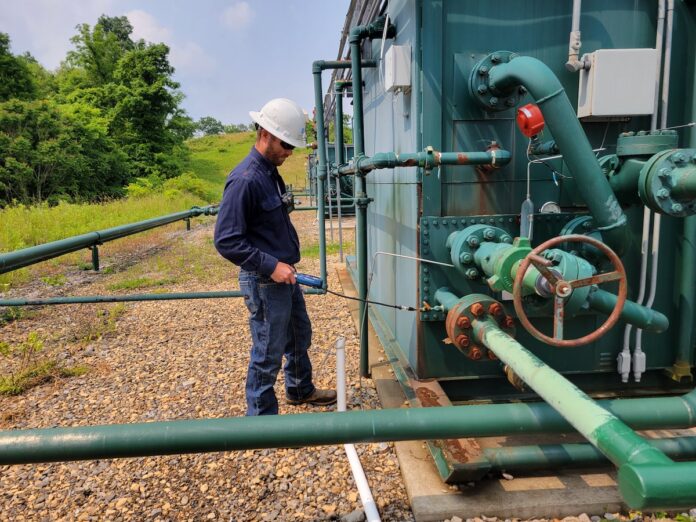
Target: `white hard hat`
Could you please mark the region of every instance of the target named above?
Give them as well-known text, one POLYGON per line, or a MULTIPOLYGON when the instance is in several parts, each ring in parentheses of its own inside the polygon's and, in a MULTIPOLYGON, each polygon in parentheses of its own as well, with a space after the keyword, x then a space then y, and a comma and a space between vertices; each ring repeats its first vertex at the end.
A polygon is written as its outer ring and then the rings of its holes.
POLYGON ((264 105, 259 112, 251 111, 249 113, 253 121, 279 139, 296 147, 306 147, 306 131, 305 127, 306 119, 305 113, 299 105, 293 101, 285 98, 277 98, 271 100, 264 105))

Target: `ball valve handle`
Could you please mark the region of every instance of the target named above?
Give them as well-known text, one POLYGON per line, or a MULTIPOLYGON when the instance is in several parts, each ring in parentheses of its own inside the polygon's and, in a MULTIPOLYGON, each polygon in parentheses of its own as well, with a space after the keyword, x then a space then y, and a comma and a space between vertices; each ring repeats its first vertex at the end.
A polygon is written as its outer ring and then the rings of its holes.
POLYGON ((567 235, 553 238, 536 247, 521 261, 514 280, 513 289, 513 303, 519 321, 528 332, 537 339, 556 347, 573 347, 585 345, 595 341, 609 331, 617 323, 627 297, 627 281, 625 269, 621 261, 614 251, 601 241, 585 235, 567 235), (563 339, 564 305, 567 298, 571 296, 575 289, 591 285, 596 285, 613 281, 619 281, 618 298, 612 312, 604 323, 594 331, 587 335, 576 339, 563 339), (585 243, 593 246, 605 254, 614 267, 613 271, 599 274, 586 278, 569 281, 563 280, 558 273, 550 269, 551 261, 540 256, 541 253, 560 244, 568 242, 585 243), (553 338, 543 334, 532 325, 524 310, 522 298, 523 279, 531 264, 534 266, 546 280, 554 296, 554 327, 553 338))

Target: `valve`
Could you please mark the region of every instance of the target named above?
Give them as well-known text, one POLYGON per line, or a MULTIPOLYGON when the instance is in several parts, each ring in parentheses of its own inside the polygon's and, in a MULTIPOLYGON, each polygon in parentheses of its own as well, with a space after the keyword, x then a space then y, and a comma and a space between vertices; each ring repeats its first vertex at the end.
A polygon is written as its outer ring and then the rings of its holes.
POLYGON ((542 112, 537 105, 532 104, 528 104, 518 109, 516 119, 517 124, 523 135, 530 138, 542 132, 545 124, 542 112))
POLYGON ((626 273, 620 258, 607 245, 591 237, 580 235, 557 236, 543 243, 535 248, 522 260, 516 274, 513 286, 513 302, 519 321, 528 332, 536 338, 552 346, 561 347, 575 347, 591 343, 609 331, 618 321, 627 297, 627 282, 626 273), (606 321, 592 333, 576 339, 563 339, 564 307, 566 301, 576 289, 604 283, 619 280, 618 297, 615 306, 606 321), (605 254, 614 267, 614 271, 570 281, 565 281, 557 271, 550 269, 553 262, 540 256, 539 254, 561 243, 589 243, 605 254), (532 325, 526 314, 522 302, 523 280, 531 264, 540 272, 551 291, 554 299, 554 327, 553 338, 543 334, 532 325))

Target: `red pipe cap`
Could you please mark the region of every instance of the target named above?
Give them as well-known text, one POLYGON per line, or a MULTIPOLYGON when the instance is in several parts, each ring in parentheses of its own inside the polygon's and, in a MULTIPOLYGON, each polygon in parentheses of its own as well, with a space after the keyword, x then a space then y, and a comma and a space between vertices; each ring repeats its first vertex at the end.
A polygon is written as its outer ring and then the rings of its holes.
POLYGON ((543 129, 545 124, 542 112, 539 107, 533 104, 528 104, 518 109, 516 118, 517 124, 523 134, 527 137, 531 137, 540 133, 543 129))

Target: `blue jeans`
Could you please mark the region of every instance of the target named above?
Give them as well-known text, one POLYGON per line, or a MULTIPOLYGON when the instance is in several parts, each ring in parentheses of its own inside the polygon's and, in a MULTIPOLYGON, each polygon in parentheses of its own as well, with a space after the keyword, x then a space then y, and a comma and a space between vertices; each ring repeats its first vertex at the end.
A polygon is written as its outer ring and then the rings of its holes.
POLYGON ((269 278, 258 273, 241 270, 239 277, 240 289, 244 295, 244 300, 250 315, 249 323, 253 342, 246 384, 247 416, 278 414, 278 402, 274 392, 274 386, 284 355, 286 359, 284 367, 286 395, 292 399, 302 399, 313 393, 315 388, 312 382, 312 366, 307 352, 311 342, 312 331, 302 291, 299 285, 276 283, 269 278))

